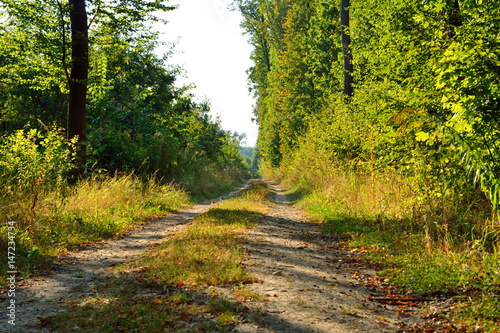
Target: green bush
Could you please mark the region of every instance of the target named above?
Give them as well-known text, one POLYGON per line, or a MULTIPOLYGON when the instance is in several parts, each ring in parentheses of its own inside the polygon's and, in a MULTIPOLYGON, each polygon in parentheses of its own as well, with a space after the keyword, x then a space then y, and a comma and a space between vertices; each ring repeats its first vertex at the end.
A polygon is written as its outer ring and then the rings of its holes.
POLYGON ((0 204, 2 208, 2 222, 12 218, 23 224, 28 223, 34 219, 35 209, 40 197, 50 192, 57 192, 62 194, 67 188, 67 176, 73 167, 67 143, 60 133, 54 130, 44 133, 35 129, 17 131, 11 135, 3 138, 0 143, 0 178, 2 186, 0 190, 0 204))
POLYGON ((0 145, 0 177, 3 181, 4 187, 3 191, 10 193, 24 193, 36 190, 50 190, 59 188, 66 182, 66 177, 72 166, 67 144, 60 134, 54 130, 50 131, 45 134, 35 129, 28 130, 30 131, 19 130, 1 140, 0 145))

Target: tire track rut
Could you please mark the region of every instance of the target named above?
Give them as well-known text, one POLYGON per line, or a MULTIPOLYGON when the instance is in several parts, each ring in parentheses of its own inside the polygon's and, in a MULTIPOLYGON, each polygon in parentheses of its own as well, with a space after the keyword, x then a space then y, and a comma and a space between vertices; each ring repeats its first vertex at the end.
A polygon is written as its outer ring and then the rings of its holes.
MULTIPOLYGON (((246 303, 249 308, 264 313, 261 320, 253 320, 240 323, 235 330, 242 333, 273 332, 397 332, 403 320, 413 325, 420 320, 416 316, 402 318, 397 315, 398 307, 369 302, 370 291, 353 278, 354 270, 374 275, 375 271, 367 267, 352 266, 349 261, 358 255, 329 245, 340 243, 339 237, 320 233, 318 224, 312 222, 297 208, 290 206, 288 199, 279 188, 269 185, 276 193, 276 205, 260 224, 246 234, 247 240, 244 245, 247 256, 245 263, 248 271, 263 282, 247 285, 247 289, 265 297, 267 301, 246 303)), ((228 298, 235 298, 231 291, 226 288, 225 293, 228 298)))

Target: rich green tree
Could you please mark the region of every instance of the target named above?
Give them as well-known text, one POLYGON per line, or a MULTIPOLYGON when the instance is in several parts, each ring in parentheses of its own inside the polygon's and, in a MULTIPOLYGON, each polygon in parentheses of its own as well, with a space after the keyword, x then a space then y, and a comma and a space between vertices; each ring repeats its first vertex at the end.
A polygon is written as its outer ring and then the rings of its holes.
POLYGON ((36 1, 28 0, 16 1, 6 0, 0 2, 0 7, 4 12, 4 23, 6 27, 1 36, 2 42, 7 43, 13 61, 9 61, 9 68, 4 68, 2 72, 9 72, 13 76, 12 80, 19 80, 31 84, 32 89, 44 91, 53 89, 56 84, 63 93, 68 93, 68 102, 66 122, 68 139, 77 136, 80 143, 78 153, 81 163, 85 165, 86 117, 86 101, 89 64, 89 45, 110 34, 121 36, 127 41, 144 36, 145 23, 151 21, 159 21, 156 15, 157 11, 174 9, 165 5, 163 1, 123 0, 106 1, 98 0, 87 1, 81 0, 52 0, 36 1), (36 69, 41 75, 25 79, 26 67, 36 69), (90 20, 86 19, 89 12, 90 20), (26 45, 27 40, 31 41, 26 45))
POLYGON ((253 1, 236 1, 245 19, 242 26, 250 37, 250 41, 254 48, 252 59, 256 65, 249 70, 249 79, 256 98, 256 118, 260 126, 259 139, 263 161, 271 167, 279 166, 283 159, 290 156, 298 143, 300 137, 306 133, 309 121, 321 108, 332 89, 337 90, 338 75, 332 75, 333 69, 338 67, 338 57, 340 42, 339 8, 326 1, 253 1))
POLYGON ((243 25, 255 48, 254 54, 270 55, 253 58, 255 65, 249 72, 257 98, 256 111, 259 124, 259 143, 264 169, 286 168, 286 164, 293 160, 298 148, 313 141, 327 151, 331 164, 363 169, 367 166, 381 170, 393 168, 403 171, 407 176, 422 177, 422 182, 439 188, 436 195, 459 192, 460 188, 478 187, 488 194, 494 206, 500 204, 500 169, 498 159, 500 141, 498 103, 499 44, 497 37, 500 31, 498 16, 500 7, 490 1, 449 0, 427 1, 379 0, 341 1, 335 4, 320 0, 306 1, 237 1, 245 19, 243 25), (343 106, 342 91, 349 96, 350 108, 343 106))
POLYGON ((210 117, 210 102, 197 103, 187 87, 175 87, 175 79, 182 69, 168 64, 169 53, 162 57, 157 56, 158 34, 148 27, 149 22, 157 20, 156 11, 172 9, 163 5, 163 1, 144 1, 132 0, 71 2, 65 1, 1 1, 4 28, 0 33, 1 44, 0 51, 0 77, 3 83, 0 88, 0 123, 5 137, 24 127, 44 130, 54 124, 59 128, 67 126, 67 134, 87 140, 81 146, 80 166, 86 157, 89 169, 111 172, 130 170, 146 175, 155 174, 165 180, 179 182, 194 190, 203 178, 218 177, 223 173, 229 177, 240 174, 245 167, 238 151, 238 143, 234 136, 223 130, 218 120, 210 117), (79 30, 75 28, 78 17, 80 13, 79 30))

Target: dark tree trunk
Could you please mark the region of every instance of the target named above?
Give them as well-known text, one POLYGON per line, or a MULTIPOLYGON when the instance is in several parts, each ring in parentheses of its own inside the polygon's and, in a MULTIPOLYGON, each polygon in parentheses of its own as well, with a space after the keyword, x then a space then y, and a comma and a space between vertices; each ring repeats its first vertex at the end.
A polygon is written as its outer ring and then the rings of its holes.
POLYGON ((456 34, 456 29, 462 26, 462 20, 460 12, 460 8, 458 0, 452 0, 452 3, 449 9, 448 19, 450 26, 450 38, 455 38, 456 34))
POLYGON ((67 128, 68 140, 78 136, 78 146, 76 152, 77 164, 80 173, 83 172, 86 161, 86 104, 87 84, 89 63, 88 50, 88 33, 87 16, 85 4, 85 0, 69 0, 70 11, 71 31, 72 41, 71 39, 72 57, 69 87, 69 100, 68 107, 67 128))
POLYGON ((341 0, 341 24, 342 40, 342 44, 344 63, 344 93, 347 97, 351 97, 353 94, 353 71, 352 54, 350 46, 349 16, 350 0, 341 0))

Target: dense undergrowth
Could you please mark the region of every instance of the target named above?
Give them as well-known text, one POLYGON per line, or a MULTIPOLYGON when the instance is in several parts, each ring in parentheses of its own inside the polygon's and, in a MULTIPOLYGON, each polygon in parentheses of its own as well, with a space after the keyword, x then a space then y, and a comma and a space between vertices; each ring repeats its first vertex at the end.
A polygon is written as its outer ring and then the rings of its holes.
POLYGON ((68 174, 73 167, 66 144, 57 131, 51 131, 45 134, 35 130, 27 131, 19 131, 3 140, 0 146, 0 178, 2 185, 0 196, 1 221, 0 247, 4 253, 12 252, 15 256, 4 256, 0 262, 2 274, 12 270, 7 267, 8 261, 15 262, 15 270, 27 277, 40 268, 49 268, 50 258, 76 248, 83 244, 105 238, 109 238, 122 233, 148 220, 177 210, 198 200, 217 196, 242 183, 248 176, 248 172, 244 169, 233 166, 222 167, 215 164, 199 163, 197 168, 185 173, 179 181, 159 179, 154 174, 148 175, 130 171, 110 175, 98 170, 90 172, 76 181, 69 181, 68 174), (15 227, 15 234, 7 232, 13 230, 11 226, 15 227), (9 247, 15 244, 15 249, 9 247))

